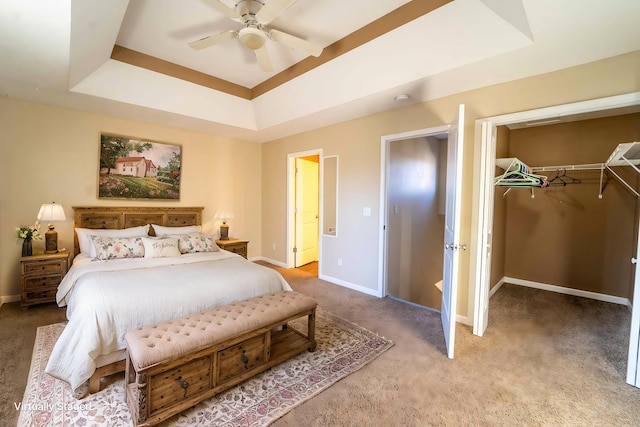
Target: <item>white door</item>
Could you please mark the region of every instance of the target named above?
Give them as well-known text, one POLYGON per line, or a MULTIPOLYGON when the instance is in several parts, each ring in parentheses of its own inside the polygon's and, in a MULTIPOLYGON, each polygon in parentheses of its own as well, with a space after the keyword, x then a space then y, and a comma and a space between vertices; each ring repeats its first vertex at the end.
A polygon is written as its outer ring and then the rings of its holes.
POLYGON ((460 104, 456 117, 450 127, 448 138, 446 188, 446 203, 444 240, 445 244, 443 270, 443 280, 441 316, 448 357, 453 358, 454 354, 457 297, 459 252, 463 247, 460 243, 460 234, 462 165, 464 118, 464 104, 460 104))
POLYGON ((481 193, 478 201, 480 214, 481 234, 478 240, 478 250, 483 261, 478 263, 479 284, 475 289, 473 333, 479 336, 483 335, 488 325, 490 277, 491 273, 492 241, 493 216, 494 198, 495 193, 494 188, 496 137, 497 129, 491 121, 482 122, 481 136, 481 142, 483 149, 481 153, 481 177, 487 183, 481 187, 481 193))
POLYGON ((638 271, 638 261, 640 258, 640 223, 639 228, 638 240, 636 241, 637 249, 636 257, 631 260, 636 266, 635 270, 634 291, 632 303, 632 313, 630 333, 630 338, 627 375, 627 383, 640 388, 640 359, 639 355, 640 351, 639 343, 640 339, 640 275, 638 271))
POLYGON ((319 162, 310 160, 303 158, 296 158, 296 241, 295 268, 318 260, 319 218, 319 162))

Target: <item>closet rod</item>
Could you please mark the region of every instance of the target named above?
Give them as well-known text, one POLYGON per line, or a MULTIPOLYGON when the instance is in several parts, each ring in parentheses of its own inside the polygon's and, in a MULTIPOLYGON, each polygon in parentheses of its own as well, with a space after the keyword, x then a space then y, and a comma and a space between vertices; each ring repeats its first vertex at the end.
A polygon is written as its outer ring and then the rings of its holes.
POLYGON ((596 163, 594 164, 567 165, 556 166, 552 166, 532 167, 530 168, 532 172, 539 172, 550 171, 563 170, 561 169, 568 170, 602 170, 606 167, 604 163, 596 163))

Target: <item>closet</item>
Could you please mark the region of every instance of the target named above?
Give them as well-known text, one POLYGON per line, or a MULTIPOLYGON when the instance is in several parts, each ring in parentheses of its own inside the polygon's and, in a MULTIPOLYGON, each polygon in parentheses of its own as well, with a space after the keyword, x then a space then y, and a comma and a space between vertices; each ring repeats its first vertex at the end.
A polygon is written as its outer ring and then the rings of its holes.
POLYGON ((640 184, 640 143, 632 144, 640 139, 640 112, 617 116, 530 127, 525 126, 499 127, 497 132, 491 289, 505 282, 521 284, 548 285, 602 295, 604 300, 621 303, 633 298, 634 269, 630 261, 636 251, 637 225, 640 212, 638 200, 640 184))

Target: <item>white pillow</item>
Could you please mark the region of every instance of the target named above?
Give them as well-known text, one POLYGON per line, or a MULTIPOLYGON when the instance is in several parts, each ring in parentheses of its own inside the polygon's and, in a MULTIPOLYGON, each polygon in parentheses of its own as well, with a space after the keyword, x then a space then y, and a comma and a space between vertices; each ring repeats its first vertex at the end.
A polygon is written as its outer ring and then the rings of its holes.
POLYGON ((183 226, 173 227, 157 225, 158 224, 151 224, 155 232, 156 236, 160 237, 164 235, 173 235, 186 234, 196 232, 201 232, 201 225, 183 226))
POLYGON ((145 249, 142 241, 142 237, 111 237, 90 235, 90 238, 96 251, 96 259, 101 260, 108 260, 124 258, 136 258, 143 257, 145 253, 145 249))
POLYGON ((220 250, 215 241, 215 236, 211 234, 207 234, 196 232, 192 233, 186 234, 180 236, 178 241, 179 249, 182 254, 202 252, 216 252, 220 250))
POLYGON ((174 257, 181 255, 178 244, 178 237, 165 237, 159 238, 147 237, 143 237, 142 241, 144 245, 144 257, 147 258, 174 257))
POLYGON ((96 258, 96 251, 92 241, 89 238, 90 235, 106 237, 137 237, 148 236, 148 225, 142 225, 144 226, 133 227, 122 229, 97 229, 75 228, 78 238, 79 245, 81 253, 89 255, 92 258, 96 258))

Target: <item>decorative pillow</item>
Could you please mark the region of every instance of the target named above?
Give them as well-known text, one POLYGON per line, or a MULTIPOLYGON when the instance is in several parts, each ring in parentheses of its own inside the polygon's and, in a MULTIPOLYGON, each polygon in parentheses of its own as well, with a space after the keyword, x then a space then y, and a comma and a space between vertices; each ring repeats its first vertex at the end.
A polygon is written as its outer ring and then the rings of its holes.
POLYGON ((96 253, 94 245, 89 236, 116 237, 140 237, 148 235, 149 225, 144 225, 142 226, 133 227, 122 229, 97 229, 75 228, 78 238, 81 253, 89 255, 93 258, 96 258, 96 253))
POLYGON ((210 234, 196 233, 191 233, 187 234, 181 235, 178 241, 180 251, 182 254, 200 252, 215 252, 220 250, 215 241, 215 236, 210 234))
POLYGON ((160 238, 146 237, 142 237, 142 241, 144 246, 144 257, 147 258, 172 257, 180 256, 181 254, 178 244, 178 237, 164 237, 160 238))
POLYGON ((90 238, 92 241, 96 251, 96 259, 101 260, 108 260, 122 258, 129 258, 144 257, 145 253, 144 245, 141 237, 111 237, 95 236, 91 235, 90 238))
POLYGON ((158 224, 151 224, 155 232, 155 235, 159 237, 166 235, 177 235, 197 232, 201 232, 201 225, 185 226, 173 227, 157 225, 158 224))

